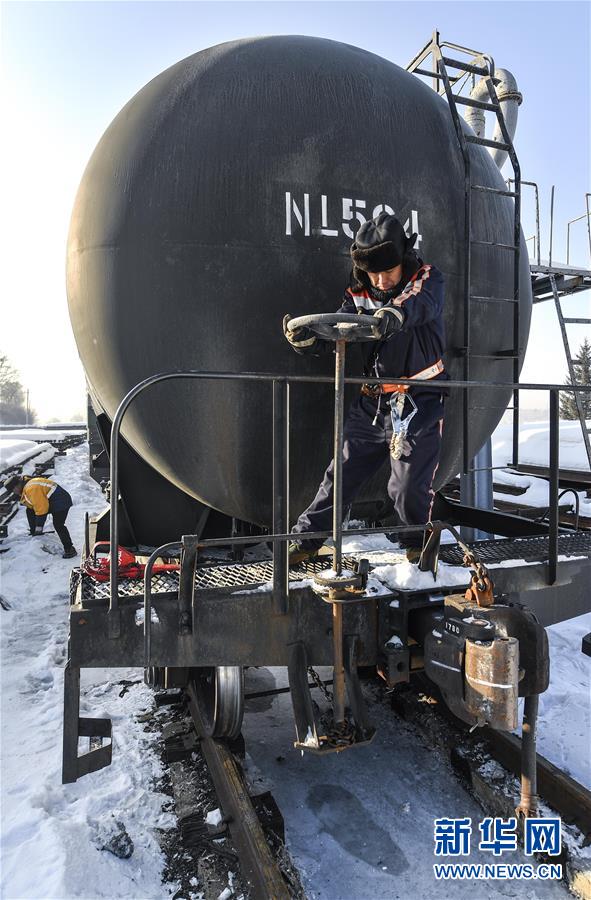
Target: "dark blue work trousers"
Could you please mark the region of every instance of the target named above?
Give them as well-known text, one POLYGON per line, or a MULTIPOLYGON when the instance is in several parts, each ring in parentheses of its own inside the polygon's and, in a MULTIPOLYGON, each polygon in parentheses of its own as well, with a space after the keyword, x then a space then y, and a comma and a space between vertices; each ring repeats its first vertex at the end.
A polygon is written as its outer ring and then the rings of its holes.
MULTIPOLYGON (((407 435, 410 452, 397 461, 391 458, 389 448, 393 430, 388 394, 380 398, 377 418, 378 400, 361 395, 351 406, 344 428, 342 483, 344 513, 351 505, 362 486, 382 465, 386 459, 390 458, 391 472, 387 489, 401 525, 423 525, 430 520, 433 498, 432 484, 439 461, 443 420, 443 400, 440 393, 417 391, 414 398, 418 411, 410 423, 407 435)), ((334 460, 326 471, 322 482, 312 503, 299 517, 292 531, 298 535, 307 533, 332 530, 334 460)), ((403 546, 422 546, 422 531, 400 533, 397 537, 403 546)), ((324 541, 302 539, 298 538, 305 549, 317 549, 324 541)), ((404 419, 412 408, 407 398, 402 415, 404 419)))

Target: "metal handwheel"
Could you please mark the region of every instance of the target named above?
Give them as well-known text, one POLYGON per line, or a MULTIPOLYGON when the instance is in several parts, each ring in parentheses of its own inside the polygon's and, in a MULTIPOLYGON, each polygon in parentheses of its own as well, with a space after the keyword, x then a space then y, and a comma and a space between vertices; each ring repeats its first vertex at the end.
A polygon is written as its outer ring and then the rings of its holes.
POLYGON ((244 711, 244 683, 243 666, 218 666, 192 669, 193 682, 207 737, 234 739, 240 735, 244 711))
POLYGON ((342 341, 347 343, 360 342, 366 342, 380 339, 380 322, 373 315, 336 313, 318 314, 301 316, 288 321, 287 328, 291 332, 305 326, 318 337, 325 340, 342 341))

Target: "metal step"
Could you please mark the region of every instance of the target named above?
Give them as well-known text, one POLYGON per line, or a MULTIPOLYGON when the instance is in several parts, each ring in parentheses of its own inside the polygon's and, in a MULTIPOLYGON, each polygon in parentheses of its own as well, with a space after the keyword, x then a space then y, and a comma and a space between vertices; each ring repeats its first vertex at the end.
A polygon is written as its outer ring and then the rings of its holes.
POLYGON ((497 111, 501 106, 497 103, 493 104, 493 103, 476 100, 471 98, 456 94, 452 94, 452 96, 457 103, 480 109, 493 111, 497 111))
POLYGON ((505 359, 519 359, 519 353, 517 353, 513 350, 499 350, 495 353, 470 353, 470 359, 496 359, 500 360, 505 359))
POLYGON ((417 68, 413 70, 411 74, 417 74, 426 76, 440 80, 444 80, 444 77, 436 72, 432 72, 421 68, 417 68))
POLYGON ((472 239, 470 241, 471 245, 491 246, 498 247, 498 248, 510 250, 515 252, 518 248, 519 249, 517 245, 511 245, 489 241, 476 240, 472 239))
POLYGON ((467 142, 489 147, 496 148, 507 151, 511 150, 511 145, 506 143, 498 142, 491 139, 478 137, 474 135, 465 135, 465 139, 467 142))
POLYGON ((481 185, 471 185, 471 190, 486 192, 499 195, 511 197, 516 197, 520 195, 517 192, 506 190, 499 189, 481 185))
POLYGON ((564 324, 591 324, 591 318, 583 318, 563 317, 564 324))
POLYGON ((469 299, 477 301, 494 302, 515 303, 519 302, 513 298, 503 298, 472 295, 469 299))
POLYGON ((462 71, 489 77, 490 73, 488 68, 481 67, 473 65, 472 64, 444 56, 442 59, 445 65, 462 71))

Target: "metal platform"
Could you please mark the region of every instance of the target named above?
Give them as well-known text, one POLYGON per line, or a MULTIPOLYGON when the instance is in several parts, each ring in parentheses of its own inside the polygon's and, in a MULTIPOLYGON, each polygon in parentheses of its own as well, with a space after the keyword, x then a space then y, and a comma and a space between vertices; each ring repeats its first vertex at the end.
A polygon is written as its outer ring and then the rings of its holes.
MULTIPOLYGON (((234 562, 222 563, 209 561, 196 569, 195 584, 198 589, 229 588, 235 589, 254 588, 271 583, 273 579, 273 560, 264 560, 259 562, 234 562)), ((101 601, 108 602, 110 594, 109 582, 100 582, 85 573, 81 573, 81 598, 83 603, 101 601)), ((300 563, 290 569, 290 581, 296 581, 310 578, 330 566, 332 556, 323 556, 316 559, 300 563)), ((152 595, 178 592, 179 584, 179 572, 166 572, 152 576, 152 595)), ((118 583, 118 592, 120 597, 143 597, 144 584, 142 578, 119 578, 118 583)), ((346 568, 351 568, 354 560, 351 556, 343 558, 343 563, 346 568)))
MULTIPOLYGON (((549 540, 546 535, 529 537, 481 541, 468 545, 474 549, 479 559, 486 565, 502 562, 508 560, 523 560, 527 562, 540 562, 548 560, 549 550, 549 540)), ((558 553, 562 556, 572 556, 591 555, 591 534, 587 533, 558 534, 558 553)), ((453 565, 462 565, 463 553, 457 544, 446 544, 441 547, 440 560, 453 565)))
MULTIPOLYGON (((201 590, 224 588, 235 589, 249 589, 271 584, 273 579, 273 560, 264 560, 256 562, 222 562, 209 560, 206 564, 197 568, 195 578, 196 587, 201 590)), ((528 537, 482 541, 470 544, 484 564, 488 565, 510 560, 530 562, 547 562, 549 553, 549 540, 547 535, 528 537)), ((591 556, 591 533, 577 533, 558 535, 558 554, 566 557, 591 556)), ((97 581, 82 572, 81 577, 81 599, 83 604, 109 601, 109 583, 97 581)), ((322 556, 316 559, 300 563, 290 569, 290 582, 301 581, 312 577, 331 565, 332 556, 322 556)), ((179 572, 167 572, 154 575, 152 579, 152 595, 158 595, 179 592, 179 572)), ((395 547, 390 551, 360 551, 343 558, 344 568, 351 568, 356 559, 365 556, 369 557, 371 568, 384 562, 391 563, 395 547), (380 560, 381 555, 389 559, 380 560)), ((119 597, 143 597, 143 579, 120 578, 118 583, 119 597)), ((440 561, 453 565, 463 566, 463 552, 456 543, 441 545, 440 561)))

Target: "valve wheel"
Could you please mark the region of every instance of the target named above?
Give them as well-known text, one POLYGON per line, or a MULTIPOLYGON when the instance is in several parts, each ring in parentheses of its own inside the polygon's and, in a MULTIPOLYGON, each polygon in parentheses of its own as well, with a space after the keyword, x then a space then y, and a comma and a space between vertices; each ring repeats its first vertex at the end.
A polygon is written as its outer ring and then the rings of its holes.
POLYGON ((326 340, 343 341, 349 343, 373 341, 380 339, 380 329, 378 320, 373 315, 338 313, 324 313, 320 314, 306 315, 289 320, 287 326, 289 332, 305 326, 316 336, 326 340))

